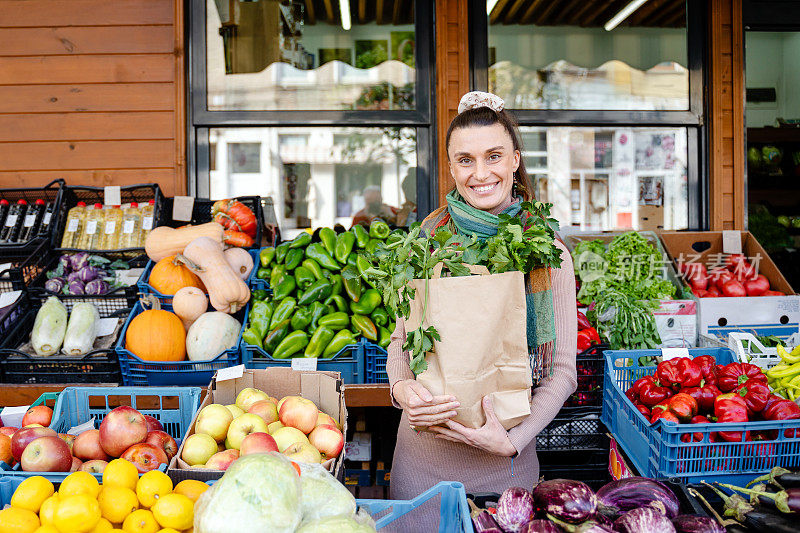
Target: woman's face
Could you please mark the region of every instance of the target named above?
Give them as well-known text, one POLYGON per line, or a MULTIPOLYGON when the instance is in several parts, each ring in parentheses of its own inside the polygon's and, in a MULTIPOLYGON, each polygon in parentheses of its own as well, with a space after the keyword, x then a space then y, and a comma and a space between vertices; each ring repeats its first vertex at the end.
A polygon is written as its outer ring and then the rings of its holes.
POLYGON ((448 151, 449 167, 459 193, 472 206, 485 211, 490 211, 510 201, 515 172, 519 165, 520 152, 513 148, 513 140, 503 125, 497 123, 490 126, 479 126, 452 130, 448 151))

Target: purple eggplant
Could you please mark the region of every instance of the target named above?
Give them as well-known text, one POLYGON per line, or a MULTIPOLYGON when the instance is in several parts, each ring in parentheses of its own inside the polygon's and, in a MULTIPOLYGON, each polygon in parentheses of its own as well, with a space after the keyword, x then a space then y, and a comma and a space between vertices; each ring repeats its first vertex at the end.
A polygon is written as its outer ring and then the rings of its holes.
POLYGON ((597 511, 597 497, 590 487, 583 482, 563 479, 556 479, 544 481, 534 488, 533 495, 538 511, 548 514, 569 523, 581 523, 592 517, 597 511))
POLYGON ((503 533, 491 514, 486 509, 478 508, 470 498, 467 501, 470 508, 470 514, 475 532, 476 533, 503 533))
POLYGON ((79 280, 73 280, 68 283, 66 288, 68 295, 81 295, 85 294, 85 286, 83 282, 79 280))
POLYGON ((535 516, 534 501, 530 492, 523 488, 519 487, 512 487, 505 490, 500 497, 497 503, 497 511, 494 518, 499 526, 507 533, 512 533, 521 532, 535 516))
POLYGON ((101 274, 101 272, 98 268, 91 266, 87 264, 87 265, 82 268, 78 271, 79 279, 85 283, 87 283, 98 278, 101 274))
POLYGON ((78 252, 70 256, 70 263, 72 271, 77 271, 88 265, 89 255, 87 252, 78 252))
POLYGON ((61 255, 59 258, 57 267, 61 267, 63 273, 65 274, 69 273, 72 269, 70 255, 61 255))
POLYGON ((620 533, 676 533, 676 530, 669 518, 653 507, 646 506, 631 510, 619 517, 614 523, 614 531, 620 533))
POLYGON ((680 515, 672 520, 673 525, 677 533, 725 533, 725 529, 721 526, 713 519, 708 517, 693 515, 680 515))
POLYGON ((552 521, 544 519, 535 519, 528 524, 527 528, 522 531, 525 533, 563 533, 564 530, 562 529, 552 521))
POLYGON ((60 294, 65 284, 64 278, 58 277, 47 280, 43 286, 46 290, 55 293, 60 294))
POLYGON ((679 503, 673 492, 665 484, 643 477, 631 477, 608 483, 597 492, 598 506, 601 513, 613 519, 626 512, 636 508, 643 507, 653 502, 659 502, 663 504, 664 514, 670 519, 679 515, 679 503))
POLYGON ((90 295, 102 295, 108 293, 109 288, 108 284, 104 280, 98 279, 90 281, 85 285, 85 294, 90 295))

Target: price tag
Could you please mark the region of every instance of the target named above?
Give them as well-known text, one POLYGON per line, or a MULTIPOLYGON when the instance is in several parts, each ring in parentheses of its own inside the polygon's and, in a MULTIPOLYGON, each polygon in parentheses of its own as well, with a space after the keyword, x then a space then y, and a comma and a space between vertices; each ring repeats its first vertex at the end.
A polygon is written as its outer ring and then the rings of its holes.
POLYGON ((72 435, 76 436, 86 431, 90 430, 95 429, 95 417, 92 417, 91 419, 84 423, 74 427, 70 428, 67 432, 68 435, 72 435))
POLYGON ((29 214, 25 216, 24 225, 24 227, 31 227, 33 226, 35 222, 36 216, 35 214, 29 214))
POLYGON ((728 254, 742 254, 741 233, 737 230, 726 230, 722 232, 723 244, 723 253, 728 254))
POLYGON ((86 234, 90 235, 94 235, 96 233, 98 221, 96 220, 88 220, 86 226, 86 234))
POLYGON ((4 426, 21 427, 22 419, 30 406, 26 405, 27 406, 4 407, 0 413, 0 417, 4 426))
POLYGON ((123 224, 123 233, 126 234, 132 234, 134 229, 135 224, 135 220, 125 220, 123 224))
POLYGON ((5 292, 0 294, 0 308, 2 308, 11 305, 16 302, 21 295, 22 291, 18 290, 16 291, 5 292))
POLYGON ((9 214, 6 219, 5 226, 7 227, 11 227, 15 226, 18 218, 18 214, 9 214))
POLYGON ((113 334, 116 329, 119 319, 117 318, 103 318, 98 321, 97 330, 97 336, 100 337, 109 335, 113 334))
POLYGON ((663 361, 667 361, 673 359, 684 357, 691 358, 687 347, 677 347, 675 348, 661 348, 662 358, 663 361))
POLYGON ((121 205, 121 195, 120 186, 104 186, 104 204, 113 206, 121 205))
POLYGON ((144 230, 149 231, 153 229, 153 223, 154 217, 152 216, 147 216, 149 217, 144 217, 142 222, 142 226, 144 230))
POLYGON ((216 380, 217 382, 241 378, 243 375, 244 365, 236 365, 238 366, 229 367, 218 370, 216 374, 216 380))
POLYGON ((1 263, 0 266, 0 273, 2 273, 12 267, 12 263, 8 262, 10 263, 1 263))
POLYGON ((194 198, 189 196, 174 196, 172 218, 176 221, 191 221, 193 208, 194 198))
POLYGON ((79 219, 75 218, 69 220, 67 231, 71 233, 76 232, 78 228, 79 223, 79 219))
POLYGON ((43 220, 43 225, 47 226, 50 222, 52 217, 52 212, 50 211, 46 211, 48 212, 45 212, 43 220))
POLYGON ((293 358, 291 361, 291 369, 298 371, 317 371, 317 358, 307 358, 303 357, 301 358, 293 358))
POLYGON ((110 235, 108 234, 113 234, 115 231, 115 221, 107 221, 105 224, 105 234, 110 235))

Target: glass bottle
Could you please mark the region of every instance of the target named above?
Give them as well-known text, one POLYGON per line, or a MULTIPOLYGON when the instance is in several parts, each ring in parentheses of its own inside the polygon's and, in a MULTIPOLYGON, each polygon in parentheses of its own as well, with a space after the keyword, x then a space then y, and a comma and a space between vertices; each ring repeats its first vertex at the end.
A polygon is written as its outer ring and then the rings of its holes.
POLYGON ((100 241, 102 236, 102 232, 104 219, 104 212, 102 204, 96 203, 87 213, 84 229, 81 235, 80 241, 77 247, 84 250, 94 250, 99 249, 100 241))
POLYGON ((77 248, 82 236, 83 231, 85 227, 85 221, 87 214, 86 202, 80 201, 77 205, 69 210, 67 214, 67 218, 61 244, 61 248, 77 248))
POLYGON ((141 234, 141 224, 142 214, 136 202, 132 202, 129 207, 123 211, 122 228, 118 248, 123 249, 140 247, 139 242, 141 234))
POLYGON ((17 240, 18 243, 25 243, 38 235, 39 228, 47 205, 43 199, 37 199, 32 206, 31 204, 26 213, 23 225, 17 240))
POLYGON ((154 226, 154 200, 150 200, 149 202, 141 207, 141 231, 139 241, 137 247, 143 247, 147 236, 154 226))
POLYGON ((103 233, 101 239, 99 248, 105 250, 114 250, 119 248, 119 242, 122 225, 123 215, 123 211, 120 205, 114 205, 106 209, 103 227, 103 233))
POLYGON ((14 243, 19 235, 22 227, 27 209, 27 201, 21 198, 17 203, 11 206, 3 226, 0 230, 0 242, 9 243, 14 243))

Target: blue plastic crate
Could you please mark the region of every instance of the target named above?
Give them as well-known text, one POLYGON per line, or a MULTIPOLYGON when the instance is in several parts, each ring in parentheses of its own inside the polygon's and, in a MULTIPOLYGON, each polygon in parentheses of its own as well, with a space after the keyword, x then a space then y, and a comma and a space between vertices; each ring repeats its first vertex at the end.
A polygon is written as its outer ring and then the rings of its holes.
MULTIPOLYGON (((743 484, 777 466, 796 469, 800 464, 800 430, 795 436, 787 437, 786 430, 800 429, 800 420, 782 421, 763 421, 742 423, 674 424, 660 420, 651 425, 624 393, 638 378, 655 373, 656 366, 640 366, 639 358, 645 356, 661 356, 661 350, 638 350, 634 351, 606 351, 602 421, 612 431, 613 435, 640 474, 654 478, 676 478, 686 482, 717 480, 735 484, 743 484), (733 442, 710 442, 710 434, 721 431, 765 432, 772 429, 778 436, 772 440, 733 442), (704 438, 698 442, 681 442, 681 436, 702 433, 704 438)), ((726 348, 697 348, 688 350, 691 356, 712 355, 720 365, 734 362, 734 353, 726 348)))
MULTIPOLYGON (((223 352, 213 359, 206 361, 156 362, 142 360, 125 348, 125 337, 131 320, 145 309, 140 301, 132 310, 121 331, 115 349, 119 357, 122 376, 124 386, 207 386, 217 370, 241 364, 241 356, 238 343, 233 347, 223 352)), ((249 309, 249 305, 244 309, 233 315, 241 324, 239 340, 246 325, 249 309)), ((161 309, 172 311, 171 305, 162 304, 161 309)))
MULTIPOLYGON (((260 261, 259 256, 261 249, 254 249, 249 251, 254 261, 254 266, 248 280, 248 283, 251 289, 258 289, 269 290, 269 284, 268 280, 257 278, 257 272, 260 266, 260 261)), ((272 267, 275 264, 273 259, 272 267)))
POLYGON ((473 529, 463 483, 443 481, 411 500, 383 500, 361 499, 357 500, 357 504, 371 514, 376 523, 377 531, 410 512, 413 518, 413 511, 428 501, 440 495, 440 517, 438 533, 471 533, 473 529))
POLYGON ((365 383, 370 384, 388 384, 389 380, 386 370, 388 354, 385 349, 367 340, 362 338, 361 345, 364 354, 365 368, 365 383))
MULTIPOLYGON (((361 352, 360 343, 344 346, 334 357, 317 359, 317 370, 339 372, 344 384, 357 384, 364 383, 364 359, 361 352)), ((282 366, 290 367, 292 363, 292 358, 282 359, 276 359, 259 347, 247 344, 243 340, 240 345, 242 362, 247 369, 264 369, 269 367, 282 366)))

